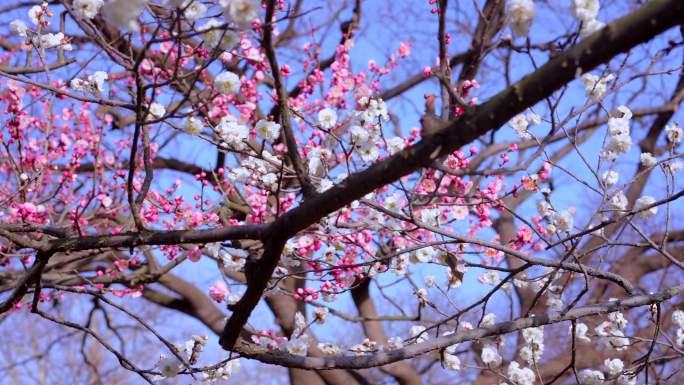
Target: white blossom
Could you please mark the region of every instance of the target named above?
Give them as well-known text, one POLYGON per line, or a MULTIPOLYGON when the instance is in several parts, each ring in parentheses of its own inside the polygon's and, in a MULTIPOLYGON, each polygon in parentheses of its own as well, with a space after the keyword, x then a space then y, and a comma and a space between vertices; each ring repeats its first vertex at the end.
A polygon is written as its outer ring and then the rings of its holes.
POLYGON ((615 185, 618 181, 619 179, 619 175, 616 171, 612 170, 607 170, 602 176, 602 181, 605 186, 605 187, 610 188, 615 185))
POLYGON ((530 26, 535 17, 536 13, 535 5, 533 0, 509 0, 507 3, 507 17, 509 21, 511 29, 515 35, 522 36, 528 36, 530 26))
POLYGON ((513 361, 508 366, 507 375, 510 381, 515 385, 534 385, 536 380, 535 373, 530 369, 521 367, 517 362, 513 361))
POLYGON ((220 74, 215 78, 214 83, 216 90, 220 93, 226 95, 230 95, 236 93, 240 90, 241 84, 240 79, 238 75, 234 73, 229 71, 225 71, 220 74))
POLYGON ((308 349, 308 343, 302 338, 295 338, 290 340, 284 344, 285 350, 289 353, 293 355, 306 356, 308 349))
POLYGON ((430 246, 422 247, 414 251, 412 255, 417 262, 423 263, 427 263, 432 262, 435 258, 437 254, 436 250, 430 246))
POLYGON ((617 358, 613 359, 607 359, 604 361, 604 365, 607 371, 611 376, 615 376, 623 371, 624 367, 624 365, 623 361, 617 358))
POLYGON ((443 356, 444 357, 443 361, 445 369, 446 368, 449 370, 457 371, 461 370, 461 361, 456 355, 445 352, 443 356))
MULTIPOLYGON (((636 200, 634 206, 634 210, 637 211, 655 203, 656 201, 654 197, 648 196, 642 196, 636 200)), ((657 214, 658 209, 657 205, 639 213, 638 216, 645 218, 653 216, 657 214)))
POLYGON ((13 33, 17 35, 22 37, 26 37, 27 33, 28 27, 22 20, 16 19, 10 23, 10 27, 13 33))
POLYGON ((617 385, 636 385, 637 377, 636 375, 628 376, 630 375, 623 374, 618 377, 617 381, 617 385))
POLYGON ((202 131, 204 127, 202 120, 191 116, 192 117, 188 117, 185 121, 184 127, 185 131, 192 135, 199 135, 202 131))
POLYGON ((317 189, 318 192, 321 193, 326 191, 333 187, 334 185, 332 181, 326 178, 322 178, 320 181, 319 186, 317 189))
POLYGON ((168 357, 163 357, 161 361, 159 362, 158 366, 163 376, 168 378, 176 376, 181 369, 182 364, 175 355, 172 355, 168 357))
POLYGON ((667 140, 675 145, 676 145, 680 143, 684 134, 682 128, 676 123, 671 123, 673 124, 666 125, 665 129, 667 140))
POLYGON ((245 125, 240 124, 234 116, 226 115, 221 120, 215 129, 219 137, 227 144, 236 149, 241 149, 245 147, 244 141, 248 138, 249 130, 245 125))
POLYGON ((226 248, 223 250, 221 250, 220 255, 223 265, 227 271, 232 272, 236 272, 241 270, 244 266, 246 262, 246 258, 248 257, 248 252, 244 250, 240 249, 230 248, 226 248))
POLYGON ((417 343, 421 343, 426 341, 429 339, 428 334, 423 332, 427 329, 423 326, 419 325, 415 325, 410 328, 409 333, 411 339, 415 339, 416 344, 417 343))
POLYGON ((406 145, 405 144, 404 140, 400 137, 393 137, 387 141, 388 151, 391 155, 393 155, 400 151, 404 149, 406 145))
POLYGON ((403 348, 404 344, 402 339, 400 338, 402 337, 395 336, 389 338, 386 346, 388 350, 395 350, 403 348))
MULTIPOLYGON (((582 323, 576 323, 575 328, 575 338, 582 341, 587 342, 591 342, 591 340, 587 335, 588 330, 588 326, 586 324, 582 323)), ((572 326, 573 325, 569 326, 569 331, 571 335, 572 333, 572 326)))
POLYGON ((212 384, 220 380, 226 381, 239 369, 240 365, 239 359, 232 359, 222 366, 218 368, 213 371, 206 371, 202 372, 203 380, 205 383, 212 384))
POLYGON ((261 119, 263 120, 259 120, 255 126, 256 133, 268 141, 272 142, 279 138, 281 128, 280 124, 270 121, 261 119))
POLYGON ((583 369, 585 370, 580 371, 579 376, 580 383, 583 385, 603 385, 604 375, 602 372, 595 370, 587 369, 583 369))
POLYGON ((184 15, 187 20, 193 22, 205 16, 207 12, 207 7, 199 0, 187 0, 182 4, 181 8, 184 8, 184 15))
MULTIPOLYGON (((608 319, 619 328, 623 330, 625 329, 629 321, 625 318, 623 313, 619 312, 613 312, 608 315, 608 319)), ((613 301, 617 299, 615 299, 610 299, 610 301, 613 301)))
POLYGON ((254 20, 259 18, 259 14, 261 3, 259 0, 222 0, 221 5, 223 6, 225 15, 230 20, 240 27, 243 28, 249 27, 254 20))
POLYGON ((681 161, 671 161, 667 166, 669 170, 672 174, 675 174, 681 170, 684 166, 681 161))
POLYGON ((337 115, 335 111, 329 108, 325 108, 318 112, 318 121, 320 126, 324 129, 330 129, 334 127, 337 121, 337 115))
POLYGON ((73 2, 73 6, 77 14, 86 19, 92 19, 96 17, 100 9, 104 4, 104 0, 76 0, 73 2))
POLYGON ((502 358, 499 354, 496 346, 491 344, 487 344, 482 350, 481 354, 481 358, 484 364, 493 367, 497 367, 502 363, 502 358))
POLYGON ((585 38, 605 27, 605 23, 600 21, 596 19, 592 19, 584 22, 582 24, 579 34, 581 38, 585 38))
POLYGON ((108 73, 104 71, 96 71, 95 73, 89 76, 88 75, 88 80, 94 87, 97 91, 101 93, 104 92, 104 84, 105 82, 108 78, 108 73))
POLYGON ((499 276, 498 271, 494 270, 489 270, 481 275, 480 275, 479 279, 482 283, 491 285, 493 286, 498 284, 501 280, 499 276))
POLYGON ((645 152, 640 154, 640 160, 641 164, 645 167, 652 167, 656 165, 657 163, 657 159, 649 152, 645 152))
POLYGON ((307 155, 309 159, 308 170, 310 174, 315 175, 323 172, 325 168, 325 164, 324 159, 328 159, 326 158, 331 155, 328 150, 317 147, 311 149, 307 155))
POLYGON ((526 117, 522 114, 518 114, 509 121, 508 125, 513 128, 517 135, 522 139, 528 140, 532 138, 531 134, 527 130, 529 123, 526 117))
POLYGON ((628 206, 628 202, 627 198, 622 191, 618 191, 610 197, 609 202, 611 208, 615 210, 623 211, 626 210, 627 206, 628 206))
POLYGON ((588 97, 595 99, 601 98, 606 91, 608 83, 614 79, 614 75, 609 74, 600 78, 596 75, 588 73, 582 75, 582 80, 585 87, 585 91, 588 97))
POLYGON ((163 117, 165 115, 166 111, 165 107, 161 104, 156 102, 153 102, 149 107, 149 111, 148 120, 159 119, 163 117))
POLYGON ((197 29, 202 33, 202 38, 207 47, 211 49, 220 48, 226 50, 232 49, 239 41, 239 35, 235 32, 221 27, 223 23, 216 19, 211 19, 197 29))
POLYGON ((379 148, 375 143, 369 142, 363 145, 357 150, 360 155, 361 159, 365 162, 370 163, 376 161, 379 157, 379 148))
POLYGON ((363 144, 369 141, 371 137, 370 133, 368 129, 362 126, 356 125, 352 125, 349 130, 352 143, 359 144, 363 144))
POLYGON ((331 356, 339 355, 341 354, 341 350, 339 346, 335 344, 330 342, 325 342, 327 343, 318 343, 317 347, 324 355, 331 356))
POLYGON ((678 325, 679 327, 684 329, 684 311, 680 310, 675 310, 672 314, 672 322, 678 325))
POLYGON ((598 15, 600 9, 600 5, 599 0, 571 0, 571 7, 572 13, 575 17, 581 21, 586 22, 595 19, 598 15))
POLYGON ((55 34, 51 33, 44 34, 40 36, 40 43, 42 47, 47 49, 54 48, 60 48, 69 51, 73 49, 73 48, 66 38, 62 32, 60 32, 55 34))
POLYGON ((140 27, 138 20, 147 5, 147 0, 110 0, 103 6, 103 15, 112 23, 117 26, 122 27, 132 32, 136 32, 139 31, 140 27))
POLYGON ((480 324, 480 327, 490 327, 494 325, 495 324, 496 316, 494 313, 487 313, 483 318, 480 324))
POLYGON ((40 17, 41 17, 43 13, 43 9, 41 5, 34 5, 33 7, 29 9, 28 14, 29 18, 34 25, 38 25, 40 22, 40 17))
POLYGON ((565 210, 561 212, 557 212, 553 214, 553 224, 558 231, 565 232, 570 232, 572 229, 574 224, 574 220, 572 215, 569 211, 565 210))
POLYGON ((553 214, 553 210, 551 204, 550 204, 546 201, 542 199, 541 199, 536 202, 537 212, 543 217, 548 217, 552 215, 553 214))

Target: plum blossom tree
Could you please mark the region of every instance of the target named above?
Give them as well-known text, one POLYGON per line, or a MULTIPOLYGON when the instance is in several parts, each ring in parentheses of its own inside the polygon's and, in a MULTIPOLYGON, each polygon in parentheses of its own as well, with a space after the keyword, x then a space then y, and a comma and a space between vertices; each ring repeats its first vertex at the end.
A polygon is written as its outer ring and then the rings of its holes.
POLYGON ((38 377, 52 384, 67 376, 77 383, 212 383, 226 381, 354 385, 377 383, 568 384, 679 384, 684 376, 684 240, 680 145, 684 134, 676 119, 684 94, 684 3, 680 0, 623 1, 575 0, 508 0, 403 2, 270 0, 57 0, 3 4, 0 14, 7 22, 0 45, 0 103, 4 110, 0 152, 0 318, 3 381, 24 384, 38 377))

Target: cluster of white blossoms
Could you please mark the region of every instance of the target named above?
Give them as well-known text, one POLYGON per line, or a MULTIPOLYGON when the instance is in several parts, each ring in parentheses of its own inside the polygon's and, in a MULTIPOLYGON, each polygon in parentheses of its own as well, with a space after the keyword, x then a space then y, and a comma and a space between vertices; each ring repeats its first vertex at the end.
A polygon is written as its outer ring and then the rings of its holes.
MULTIPOLYGON (((349 139, 351 143, 356 149, 362 160, 367 163, 373 162, 379 158, 380 154, 379 149, 383 142, 380 123, 389 120, 389 113, 385 102, 379 98, 374 98, 362 97, 358 99, 358 106, 362 108, 354 112, 351 126, 349 130, 349 139)), ((387 143, 387 151, 391 154, 395 153, 403 149, 405 145, 403 139, 399 137, 391 138, 387 143)))
POLYGON ((534 385, 536 382, 536 376, 534 372, 529 368, 521 367, 517 362, 513 361, 509 364, 507 371, 507 376, 510 382, 514 385, 534 385))
POLYGON ((508 123, 509 126, 513 128, 517 135, 520 139, 528 140, 532 139, 532 135, 529 133, 528 128, 530 126, 537 125, 541 123, 541 118, 538 114, 532 113, 526 114, 519 114, 512 118, 508 123))
POLYGON ((306 356, 308 351, 309 342, 309 336, 305 332, 308 325, 304 316, 301 312, 295 312, 294 323, 295 326, 290 339, 281 346, 282 349, 293 355, 306 356))
POLYGON ((507 7, 506 12, 510 27, 514 34, 518 36, 527 36, 531 25, 536 15, 535 5, 533 0, 509 0, 507 3, 507 7))
MULTIPOLYGON (((192 338, 184 343, 184 348, 173 347, 175 353, 169 356, 161 355, 160 360, 156 366, 162 375, 153 378, 154 382, 177 376, 183 369, 187 365, 194 365, 199 359, 200 354, 204 349, 205 344, 208 340, 208 336, 198 336, 194 335, 192 338), (182 357, 183 361, 178 358, 182 357)), ((227 362, 219 367, 215 367, 212 369, 202 373, 202 382, 212 384, 219 380, 227 380, 233 373, 237 371, 240 365, 239 359, 235 359, 227 362)))
POLYGON ((582 385, 603 385, 605 377, 601 371, 589 369, 584 369, 579 372, 579 380, 582 385))
POLYGON ((597 19, 600 9, 600 5, 599 0, 571 0, 571 9, 572 13, 581 23, 580 36, 584 38, 603 28, 605 24, 597 19))
POLYGON ((243 150, 246 146, 245 142, 248 138, 249 134, 249 128, 245 125, 239 122, 238 118, 231 115, 227 115, 222 117, 218 125, 214 129, 215 132, 221 140, 224 147, 228 147, 237 150, 243 150))
POLYGON ((96 17, 100 9, 104 4, 104 0, 75 0, 73 3, 73 7, 77 14, 86 19, 92 19, 96 17))
POLYGON ((483 348, 481 352, 481 359, 483 363, 489 367, 494 368, 499 367, 502 362, 502 358, 499 353, 497 345, 493 344, 486 344, 483 348))
POLYGON ((69 39, 61 32, 57 33, 48 33, 41 35, 39 40, 39 44, 42 48, 49 49, 57 48, 69 51, 73 50, 73 46, 69 43, 69 39))
POLYGON ((234 73, 229 71, 225 71, 215 77, 214 82, 215 90, 222 94, 226 95, 230 95, 239 92, 242 83, 239 76, 234 73))
POLYGON ((607 89, 607 85, 615 78, 613 74, 609 74, 600 77, 596 75, 590 73, 586 73, 582 75, 582 81, 584 85, 587 96, 593 99, 600 99, 605 93, 607 89))
POLYGON ((601 343, 605 346, 620 351, 626 350, 630 345, 629 339, 625 336, 624 331, 628 322, 621 312, 613 312, 608 315, 608 319, 600 324, 594 329, 596 334, 601 338, 601 343))
POLYGON ((616 109, 623 115, 620 117, 610 117, 608 121, 608 133, 610 140, 608 144, 601 152, 601 157, 611 161, 616 159, 619 154, 627 153, 630 149, 632 145, 632 140, 630 132, 630 122, 632 117, 632 113, 627 106, 621 105, 616 109))
POLYGON ((591 369, 585 369, 579 372, 579 377, 580 383, 584 385, 604 385, 606 380, 616 379, 615 383, 618 385, 636 385, 637 376, 631 375, 623 374, 624 368, 624 363, 621 359, 615 358, 613 359, 606 359, 603 365, 607 374, 607 377, 602 371, 591 369))
POLYGON ((543 325, 538 327, 523 329, 522 333, 525 344, 520 350, 519 353, 520 357, 526 362, 531 365, 539 361, 544 351, 544 329, 543 325))
POLYGON ((649 168, 655 166, 658 162, 656 157, 655 157, 649 152, 645 152, 640 154, 640 163, 645 167, 649 168))
MULTIPOLYGON (((75 0, 74 5, 76 12, 84 18, 93 19, 102 7, 104 16, 114 24, 122 27, 132 32, 140 31, 140 25, 138 21, 148 3, 148 0, 110 0, 105 3, 101 0, 75 0)), ((235 27, 243 29, 249 28, 255 20, 259 19, 261 4, 260 0, 219 0, 219 4, 222 8, 224 17, 235 27)), ((200 0, 169 0, 170 5, 183 11, 183 15, 188 21, 193 22, 205 17, 209 8, 200 0)), ((209 45, 215 48, 221 40, 222 30, 217 34, 209 45)), ((224 24, 215 19, 212 23, 201 28, 205 30, 224 24)), ((226 31, 226 35, 234 35, 234 32, 226 31)))
POLYGON ((541 199, 536 202, 537 211, 542 217, 548 221, 546 228, 546 231, 551 234, 558 232, 571 232, 574 225, 573 211, 570 210, 556 211, 552 205, 544 199, 541 199))
MULTIPOLYGON (((453 371, 457 371, 461 370, 461 362, 459 358, 456 354, 458 344, 454 344, 449 346, 444 349, 442 356, 442 363, 445 368, 453 371)), ((447 331, 441 335, 445 337, 456 333, 453 331, 447 331)))
POLYGON ((107 72, 103 71, 96 71, 96 72, 88 76, 85 80, 77 78, 71 80, 70 85, 71 88, 77 91, 82 92, 92 93, 99 96, 104 92, 104 86, 105 82, 108 78, 107 72))

